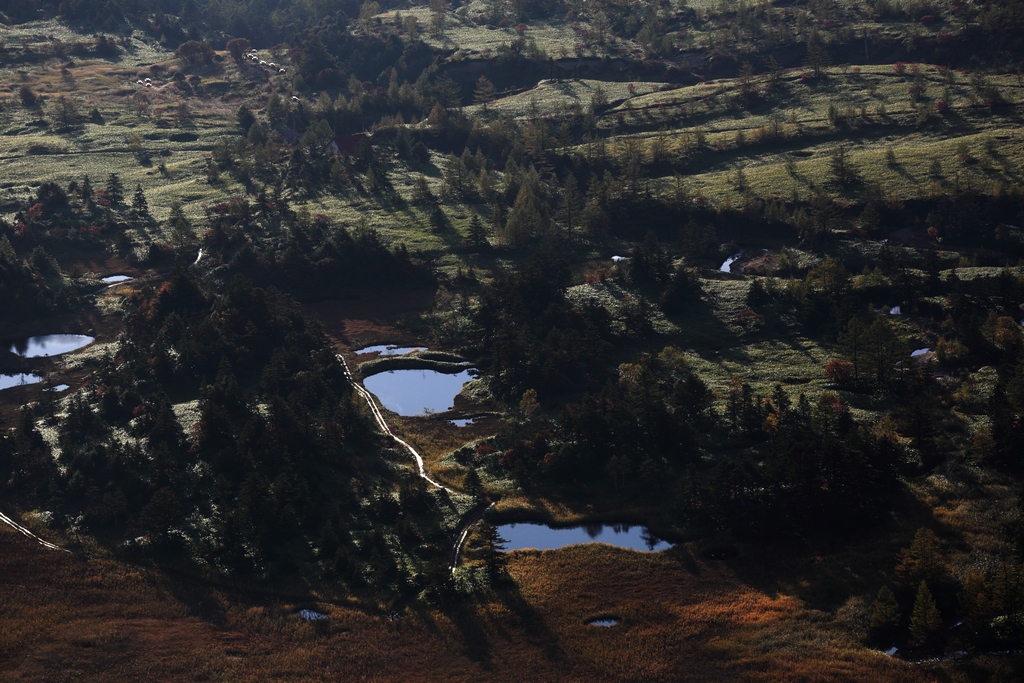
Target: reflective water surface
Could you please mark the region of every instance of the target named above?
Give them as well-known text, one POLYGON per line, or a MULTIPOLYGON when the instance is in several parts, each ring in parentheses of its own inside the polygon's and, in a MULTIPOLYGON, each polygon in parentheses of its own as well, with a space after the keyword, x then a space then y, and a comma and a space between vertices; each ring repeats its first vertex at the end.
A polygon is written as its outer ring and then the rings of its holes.
POLYGON ((42 381, 42 377, 32 374, 22 373, 12 375, 0 374, 0 390, 6 389, 17 386, 35 384, 42 381))
POLYGON ((660 551, 669 548, 673 544, 657 539, 643 526, 596 524, 577 527, 557 528, 535 523, 502 524, 498 528, 500 535, 507 540, 506 550, 531 549, 543 550, 560 548, 571 545, 595 542, 601 542, 618 547, 640 551, 660 551))
POLYGON ((14 342, 9 348, 10 351, 24 357, 54 356, 73 351, 88 345, 94 341, 94 337, 84 335, 62 334, 36 336, 14 342))
POLYGON ((353 353, 361 354, 377 353, 382 356, 386 356, 403 355, 411 352, 428 350, 427 347, 416 346, 414 347, 400 347, 392 345, 375 345, 358 349, 353 353))
POLYGON ((384 372, 367 377, 364 381, 365 388, 378 397, 384 406, 395 413, 406 416, 445 412, 453 407, 454 398, 459 392, 464 384, 473 378, 468 369, 456 374, 441 373, 433 370, 411 369, 399 369, 384 372))

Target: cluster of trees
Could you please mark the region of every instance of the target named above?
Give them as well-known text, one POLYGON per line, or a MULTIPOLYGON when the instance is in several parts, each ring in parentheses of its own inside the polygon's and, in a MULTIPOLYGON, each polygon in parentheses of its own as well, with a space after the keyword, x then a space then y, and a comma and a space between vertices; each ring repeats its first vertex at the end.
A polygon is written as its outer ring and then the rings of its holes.
POLYGON ((406 588, 409 563, 424 572, 444 571, 445 541, 433 501, 417 476, 405 476, 382 460, 383 447, 375 442, 374 430, 323 332, 293 312, 283 296, 236 278, 218 294, 181 267, 158 289, 147 288, 132 296, 123 339, 86 388, 73 396, 56 423, 57 449, 53 454, 38 432, 30 407, 24 410, 19 428, 0 437, 0 487, 9 501, 52 512, 54 525, 89 534, 114 548, 167 562, 183 562, 203 571, 258 578, 286 576, 304 567, 315 567, 319 576, 361 590, 395 591, 406 588), (169 396, 200 395, 192 429, 186 434, 169 396))
POLYGON ((72 287, 63 277, 57 262, 40 246, 34 247, 26 258, 19 257, 6 235, 0 234, 0 299, 5 303, 0 310, 0 322, 13 322, 45 315, 57 309, 71 307, 78 299, 77 294, 72 287))
POLYGON ((402 287, 431 287, 436 281, 426 261, 413 259, 402 243, 392 248, 385 244, 379 234, 363 221, 353 228, 337 225, 325 214, 310 215, 304 208, 294 213, 279 193, 259 193, 255 202, 239 197, 207 208, 207 226, 202 237, 202 243, 210 257, 228 266, 231 273, 241 274, 264 286, 273 285, 301 299, 315 299, 336 296, 354 289, 402 287))
POLYGON ((896 646, 920 651, 940 652, 951 649, 991 650, 1017 647, 1024 636, 1024 569, 1019 562, 1007 558, 985 571, 971 569, 964 576, 955 577, 943 550, 942 542, 932 529, 920 528, 908 546, 900 552, 893 573, 895 582, 881 587, 870 611, 868 639, 872 644, 882 647, 896 646))
POLYGON ((579 308, 564 297, 570 274, 568 264, 563 260, 539 256, 508 277, 496 281, 484 287, 474 317, 476 338, 466 339, 467 343, 476 343, 483 356, 480 363, 488 370, 495 391, 507 398, 519 396, 531 388, 543 398, 583 386, 601 385, 612 351, 609 313, 600 307, 579 308))
POLYGON ((24 202, 14 216, 13 221, 0 220, 0 234, 7 238, 16 251, 23 253, 38 247, 47 248, 53 251, 76 247, 90 247, 109 245, 125 253, 130 253, 134 241, 133 232, 146 230, 154 225, 146 197, 141 185, 137 185, 131 197, 127 197, 125 188, 117 173, 110 173, 104 187, 94 187, 88 176, 72 181, 64 188, 53 182, 42 183, 36 191, 35 196, 24 202))

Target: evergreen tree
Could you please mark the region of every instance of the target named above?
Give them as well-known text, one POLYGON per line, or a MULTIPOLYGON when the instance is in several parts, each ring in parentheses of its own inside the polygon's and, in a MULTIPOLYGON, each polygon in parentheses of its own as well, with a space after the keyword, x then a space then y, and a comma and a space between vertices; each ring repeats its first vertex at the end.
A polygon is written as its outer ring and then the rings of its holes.
POLYGON ((431 206, 437 203, 437 199, 431 191, 427 182, 426 178, 423 174, 419 174, 415 180, 411 198, 414 205, 431 206))
POLYGON ((503 242, 512 246, 522 246, 535 236, 547 233, 548 223, 546 216, 547 207, 540 195, 539 183, 534 172, 528 176, 527 181, 520 187, 507 222, 502 232, 503 242))
POLYGON ((86 175, 83 179, 80 189, 80 194, 82 201, 83 207, 88 208, 93 204, 93 191, 89 177, 86 175))
POLYGON ((574 238, 574 233, 580 222, 580 215, 584 206, 583 198, 579 190, 575 177, 570 172, 564 180, 561 192, 561 202, 555 217, 565 228, 566 239, 571 242, 574 238))
POLYGON ((966 640, 974 646, 980 646, 985 644, 991 639, 991 621, 993 614, 993 607, 990 587, 983 574, 972 569, 964 580, 959 597, 960 614, 963 619, 963 633, 966 640))
POLYGON ((488 577, 493 585, 507 577, 507 557, 504 551, 504 544, 508 543, 500 534, 496 526, 492 523, 486 520, 481 523, 480 545, 481 555, 487 571, 488 577))
POLYGON ((150 214, 147 200, 141 184, 137 184, 137 187, 133 196, 131 210, 132 214, 137 220, 148 219, 150 214))
POLYGON ((481 480, 475 468, 471 467, 464 480, 464 491, 476 500, 478 500, 483 492, 483 488, 481 480))
POLYGON ((116 173, 111 173, 108 178, 106 184, 106 197, 109 202, 111 207, 116 208, 120 207, 124 201, 124 188, 122 182, 116 173))
POLYGON ((478 214, 474 211, 471 215, 467 236, 467 242, 471 248, 478 251, 487 248, 489 245, 487 238, 487 233, 478 214))
POLYGON ((244 133, 248 134, 250 129, 256 121, 256 118, 250 110, 245 104, 242 104, 236 114, 236 116, 239 122, 239 128, 241 128, 244 133))
POLYGON ((917 646, 935 645, 942 623, 941 615, 926 582, 922 580, 919 585, 912 612, 909 626, 912 643, 917 646))
POLYGON ((174 201, 171 206, 170 215, 168 221, 171 233, 171 241, 176 251, 180 252, 190 248, 196 243, 196 236, 193 228, 184 213, 179 202, 174 201))
POLYGON ((878 644, 890 643, 898 630, 901 613, 895 595, 889 587, 883 585, 878 593, 869 618, 870 637, 878 644))
POLYGON ((492 83, 483 75, 477 80, 474 92, 474 99, 475 103, 483 105, 484 111, 487 111, 487 104, 493 100, 495 93, 495 89, 492 83))

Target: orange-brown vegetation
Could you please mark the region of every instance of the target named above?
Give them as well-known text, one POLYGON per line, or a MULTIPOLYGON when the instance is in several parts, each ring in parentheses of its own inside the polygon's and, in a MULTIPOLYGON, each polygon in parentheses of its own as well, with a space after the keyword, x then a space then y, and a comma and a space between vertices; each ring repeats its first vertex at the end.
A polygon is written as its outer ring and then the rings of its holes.
POLYGON ((202 680, 491 681, 626 681, 744 680, 933 681, 931 671, 866 649, 835 624, 831 614, 810 609, 790 594, 771 594, 745 584, 724 566, 705 563, 682 550, 658 554, 640 554, 599 545, 570 547, 556 552, 513 552, 509 567, 514 584, 483 601, 452 604, 442 611, 424 608, 410 611, 395 623, 368 613, 310 601, 303 603, 217 589, 193 580, 175 578, 113 562, 46 550, 4 528, 0 533, 0 679, 26 681, 202 680), (300 607, 313 607, 330 615, 328 621, 307 623, 293 615, 300 607), (611 628, 589 626, 588 619, 611 616, 622 620, 611 628))

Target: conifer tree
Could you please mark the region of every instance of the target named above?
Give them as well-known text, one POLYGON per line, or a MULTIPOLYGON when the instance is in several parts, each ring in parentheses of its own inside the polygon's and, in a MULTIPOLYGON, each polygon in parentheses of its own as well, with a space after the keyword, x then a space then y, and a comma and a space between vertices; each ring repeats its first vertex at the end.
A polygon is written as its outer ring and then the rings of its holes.
POLYGON ((888 586, 882 586, 878 593, 869 618, 869 625, 872 639, 881 644, 890 642, 898 629, 900 617, 900 610, 895 595, 888 586))
POLYGON ((483 488, 481 480, 475 468, 471 467, 464 480, 464 488, 467 494, 478 500, 483 491, 483 488))
POLYGON ((172 204, 168 221, 171 232, 171 240, 174 247, 177 251, 182 251, 194 245, 196 238, 194 230, 184 213, 179 202, 175 201, 172 204))
POLYGON ((123 184, 117 173, 111 173, 108 178, 106 184, 106 197, 109 202, 111 207, 116 208, 122 205, 124 201, 124 189, 123 184))
POLYGON ((87 208, 92 205, 93 195, 93 191, 89 177, 86 175, 83 179, 82 183, 79 188, 81 198, 83 207, 87 208))
POLYGON ((148 204, 141 184, 138 184, 133 197, 131 210, 134 217, 140 219, 149 218, 150 216, 148 204))
POLYGON ((487 110, 487 104, 493 100, 495 93, 495 89, 492 83, 483 75, 477 80, 474 92, 474 101, 478 104, 482 104, 485 111, 487 110))
POLYGON ((497 583, 507 576, 507 557, 504 551, 504 544, 508 543, 500 534, 496 526, 488 521, 482 522, 480 550, 484 561, 488 576, 492 584, 497 583))
POLYGON ((919 585, 913 608, 909 627, 912 641, 916 646, 923 646, 933 644, 938 632, 942 625, 942 618, 931 592, 923 579, 919 585))
POLYGON ((965 578, 959 597, 960 613, 963 619, 963 632, 967 640, 974 645, 983 644, 988 638, 990 634, 990 621, 993 615, 991 593, 991 589, 983 574, 972 569, 965 578))
POLYGON ((567 240, 571 242, 574 238, 575 231, 579 224, 584 205, 583 198, 579 191, 575 177, 570 172, 565 179, 561 193, 561 202, 555 217, 565 228, 567 240))
POLYGON ((487 240, 487 234, 482 222, 475 210, 471 215, 467 238, 468 245, 475 250, 480 250, 485 248, 490 245, 487 240))
POLYGON ((539 181, 535 172, 526 175, 517 195, 503 233, 503 241, 507 244, 514 246, 521 246, 535 236, 546 233, 548 227, 547 206, 540 195, 539 181))

